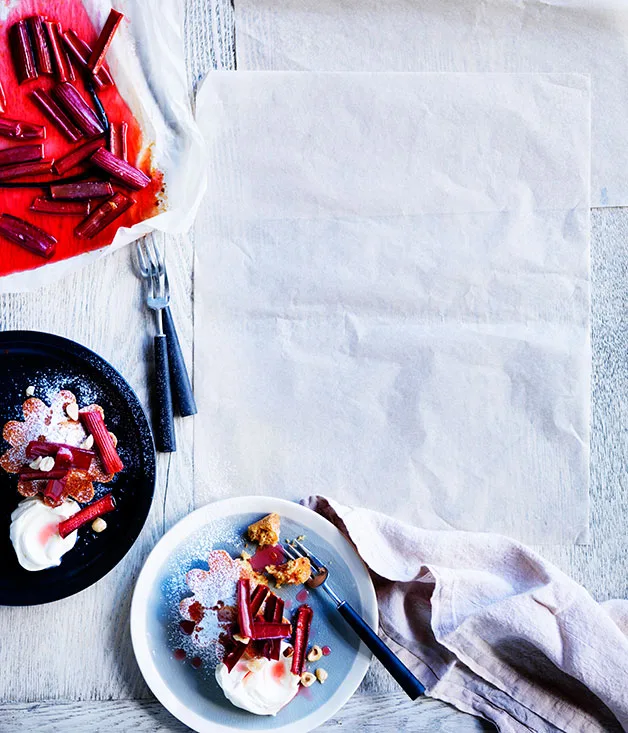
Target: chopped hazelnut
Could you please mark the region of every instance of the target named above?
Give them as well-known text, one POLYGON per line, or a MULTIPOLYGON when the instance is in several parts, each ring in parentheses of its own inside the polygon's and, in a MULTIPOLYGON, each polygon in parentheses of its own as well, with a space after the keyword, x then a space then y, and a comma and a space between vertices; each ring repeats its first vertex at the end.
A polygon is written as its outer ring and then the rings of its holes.
POLYGON ((29 467, 33 470, 38 470, 42 461, 43 457, 39 456, 33 460, 29 465, 29 467))
POLYGON ((71 420, 75 421, 79 421, 79 410, 78 406, 76 402, 70 402, 65 409, 66 413, 71 420))
POLYGON ((251 638, 242 636, 241 635, 236 633, 237 634, 233 634, 233 636, 234 640, 243 644, 249 644, 251 638))
POLYGON ((312 647, 307 655, 307 660, 310 662, 314 662, 319 660, 323 656, 321 647, 317 645, 312 646, 312 647))
POLYGON ((92 448, 94 444, 94 439, 93 435, 89 434, 82 444, 82 448, 86 450, 88 450, 92 448))
POLYGON ((294 648, 291 646, 289 646, 283 650, 283 655, 288 658, 292 657, 294 653, 294 648))
POLYGON ((31 385, 26 388, 25 393, 27 397, 31 397, 34 396, 35 392, 35 387, 31 385))
POLYGON ((107 523, 102 517, 98 517, 93 521, 91 526, 93 531, 97 533, 104 531, 107 527, 107 523))
POLYGON ((52 471, 55 465, 55 461, 54 457, 50 456, 45 456, 42 460, 39 465, 39 470, 43 472, 47 472, 52 471))
POLYGON ((328 677, 328 674, 326 670, 322 668, 319 668, 315 670, 316 679, 322 684, 325 682, 328 677))
POLYGON ((310 672, 303 672, 300 679, 302 685, 305 687, 309 687, 314 683, 316 679, 315 675, 310 672))

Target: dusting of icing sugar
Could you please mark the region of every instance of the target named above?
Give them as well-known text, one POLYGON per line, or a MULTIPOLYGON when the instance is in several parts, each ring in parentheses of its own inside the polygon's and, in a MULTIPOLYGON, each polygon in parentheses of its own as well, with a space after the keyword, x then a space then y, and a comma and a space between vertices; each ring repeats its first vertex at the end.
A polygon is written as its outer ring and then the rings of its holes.
POLYGON ((237 580, 241 572, 241 567, 226 551, 211 549, 216 546, 243 547, 244 543, 241 535, 226 523, 216 522, 208 525, 176 551, 171 558, 162 588, 168 611, 166 634, 168 646, 173 650, 180 648, 186 652, 187 660, 199 657, 202 663, 196 672, 205 677, 213 684, 215 668, 222 659, 225 650, 219 640, 230 622, 230 610, 235 607, 237 580), (186 625, 198 612, 194 602, 199 602, 203 608, 203 618, 194 625, 193 633, 184 631, 186 625))

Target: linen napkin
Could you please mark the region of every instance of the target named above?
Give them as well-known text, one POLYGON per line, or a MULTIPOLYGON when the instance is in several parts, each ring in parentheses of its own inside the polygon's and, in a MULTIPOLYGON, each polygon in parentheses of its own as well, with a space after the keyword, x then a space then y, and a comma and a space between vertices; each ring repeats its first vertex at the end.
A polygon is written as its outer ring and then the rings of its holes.
POLYGON ((210 73, 197 97, 197 118, 209 149, 208 190, 196 223, 195 312, 195 389, 200 412, 196 418, 195 483, 198 501, 265 493, 289 499, 313 493, 330 495, 437 529, 452 528, 501 532, 532 543, 569 543, 587 541, 588 518, 590 97, 587 77, 567 74, 321 74, 282 72, 210 73))
POLYGON ((566 733, 628 730, 628 601, 595 602, 583 587, 526 547, 504 536, 471 532, 424 530, 369 510, 349 507, 317 495, 302 502, 332 521, 349 537, 371 572, 378 598, 381 635, 425 685, 429 696, 448 702, 465 712, 493 721, 501 731, 517 733, 562 731, 566 733))
POLYGON ((239 0, 235 3, 237 66, 238 70, 477 72, 578 72, 592 75, 592 204, 596 206, 620 206, 628 204, 628 141, 624 132, 628 111, 628 4, 621 0, 439 0, 282 0, 239 0))

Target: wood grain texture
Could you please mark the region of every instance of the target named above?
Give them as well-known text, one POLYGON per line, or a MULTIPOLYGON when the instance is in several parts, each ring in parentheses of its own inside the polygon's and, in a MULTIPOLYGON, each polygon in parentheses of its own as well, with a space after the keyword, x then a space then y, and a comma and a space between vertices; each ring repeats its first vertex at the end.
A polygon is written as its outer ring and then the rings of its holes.
MULTIPOLYGON (((40 733, 59 733, 77 729, 85 733, 99 733, 104 730, 140 733, 182 733, 191 730, 170 715, 157 701, 129 700, 125 701, 104 701, 90 704, 73 702, 45 703, 17 703, 5 705, 0 708, 0 730, 4 733, 21 730, 20 725, 27 719, 30 730, 36 730, 40 733)), ((388 733, 392 731, 403 731, 409 733, 439 733, 453 731, 457 733, 474 733, 478 731, 495 731, 494 726, 458 712, 433 700, 427 700, 418 705, 399 695, 380 694, 367 697, 355 696, 334 716, 316 730, 321 731, 346 731, 350 733, 388 733), (420 704, 420 714, 416 713, 420 704)))
MULTIPOLYGON (((46 606, 24 609, 0 608, 0 643, 3 673, 0 680, 0 733, 37 730, 41 733, 99 732, 108 728, 119 731, 178 733, 187 730, 154 700, 142 680, 132 654, 128 626, 130 594, 143 560, 162 533, 196 505, 193 489, 193 420, 177 421, 178 453, 159 458, 156 498, 143 534, 125 560, 101 582, 75 597, 46 606)), ((536 548, 583 584, 599 599, 628 596, 628 546, 625 529, 628 488, 624 477, 627 453, 628 386, 626 314, 628 310, 628 214, 623 211, 604 210, 593 213, 593 387, 591 496, 592 542, 589 546, 536 548)), ((140 286, 131 268, 130 252, 128 248, 111 255, 54 286, 29 294, 0 297, 0 329, 33 328, 68 336, 94 349, 120 370, 147 406, 150 380, 153 321, 142 305, 140 286)), ((379 664, 374 662, 358 694, 320 730, 389 731, 465 733, 469 731, 492 730, 491 726, 428 698, 412 703, 398 692, 379 664)), ((233 13, 229 0, 188 0, 186 20, 187 58, 191 91, 211 69, 235 68, 233 13)), ((173 293, 173 312, 188 365, 192 367, 193 347, 192 275, 194 247, 208 244, 183 237, 167 239, 168 266, 173 293)))

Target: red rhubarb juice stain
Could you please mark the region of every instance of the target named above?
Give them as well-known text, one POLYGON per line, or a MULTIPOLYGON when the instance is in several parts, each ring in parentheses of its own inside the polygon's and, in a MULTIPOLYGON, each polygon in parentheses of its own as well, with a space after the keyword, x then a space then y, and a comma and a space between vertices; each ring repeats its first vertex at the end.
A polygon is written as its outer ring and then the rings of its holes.
POLYGON ((254 571, 259 572, 263 571, 267 565, 275 565, 284 563, 286 560, 286 556, 283 549, 279 544, 274 546, 266 546, 258 549, 253 556, 249 559, 250 564, 254 571))
POLYGON ((196 656, 191 659, 191 665, 196 669, 200 668, 202 665, 202 661, 200 657, 196 656))
MULTIPOLYGON (((136 204, 90 241, 74 237, 74 229, 84 218, 80 216, 61 216, 29 211, 33 199, 47 193, 41 189, 0 189, 0 213, 9 213, 42 228, 57 239, 56 253, 50 260, 46 260, 0 237, 0 276, 15 272, 34 269, 50 261, 59 261, 108 246, 121 226, 127 227, 158 214, 162 198, 163 175, 151 167, 150 141, 144 140, 139 124, 113 84, 100 90, 98 94, 111 122, 117 125, 124 120, 128 123, 128 160, 152 177, 151 183, 142 191, 132 191, 113 183, 114 189, 134 199, 136 204)), ((41 15, 61 23, 64 29, 72 29, 92 47, 98 35, 80 0, 23 0, 16 4, 5 21, 0 24, 0 79, 7 97, 6 117, 46 126, 46 140, 12 141, 0 136, 0 150, 23 144, 44 142, 46 159, 61 157, 85 142, 71 143, 64 138, 54 125, 31 100, 30 95, 35 88, 49 91, 56 83, 54 77, 44 76, 21 85, 17 81, 8 43, 8 30, 16 21, 34 15, 41 15)), ((77 70, 75 85, 81 94, 92 107, 91 99, 85 89, 82 73, 77 70)), ((38 176, 36 180, 47 180, 49 176, 38 176)))
POLYGON ((175 659, 181 661, 185 659, 186 657, 186 652, 182 649, 179 648, 174 650, 173 655, 175 659))
POLYGON ((281 661, 277 661, 272 664, 271 671, 271 677, 275 680, 280 681, 284 678, 285 674, 285 666, 281 661))
POLYGON ((325 656, 329 656, 331 653, 331 648, 328 646, 323 646, 322 649, 322 654, 325 656))
POLYGON ((297 593, 296 598, 297 602, 302 603, 304 603, 307 599, 309 595, 308 591, 306 589, 302 589, 297 593))
POLYGON ((58 528, 58 523, 51 523, 46 525, 40 530, 39 534, 38 539, 42 546, 45 546, 54 535, 57 534, 58 528))

